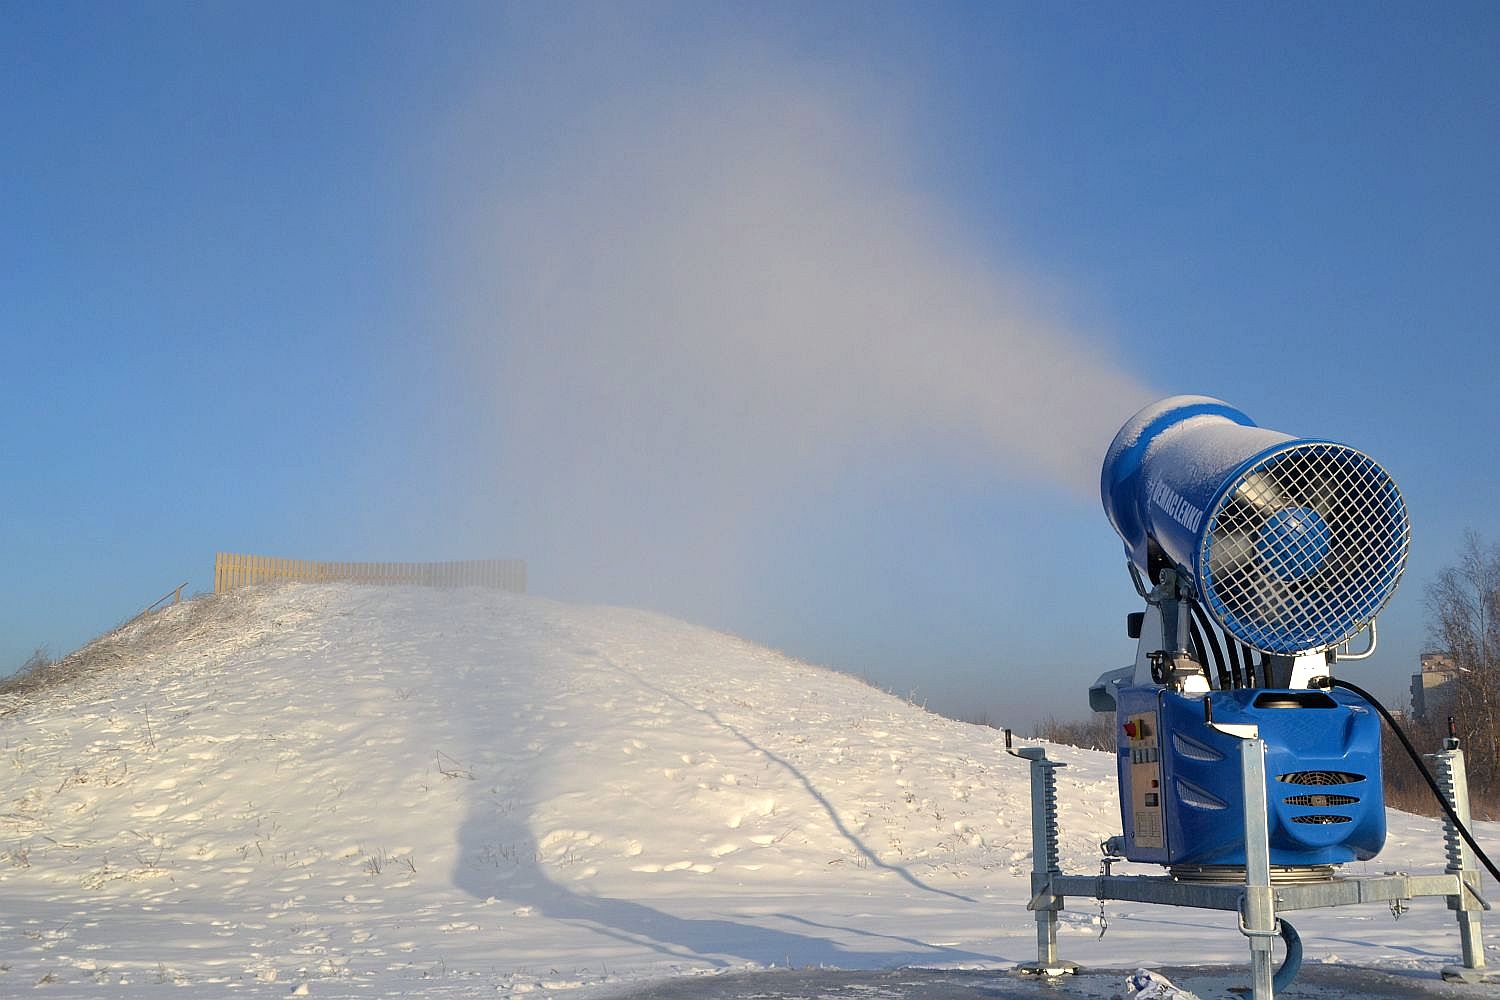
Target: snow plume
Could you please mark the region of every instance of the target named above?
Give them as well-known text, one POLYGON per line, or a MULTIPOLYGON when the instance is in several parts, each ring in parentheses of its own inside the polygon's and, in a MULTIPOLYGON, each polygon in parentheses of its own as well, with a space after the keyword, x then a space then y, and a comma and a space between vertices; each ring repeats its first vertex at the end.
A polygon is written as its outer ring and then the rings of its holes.
POLYGON ((900 463, 932 452, 1080 496, 1096 495, 1099 458, 1122 419, 1144 402, 1147 393, 1097 346, 1051 319, 1022 278, 916 182, 915 139, 896 106, 823 70, 741 62, 677 86, 624 86, 605 99, 581 99, 532 142, 509 147, 475 208, 479 237, 462 297, 497 407, 508 457, 545 500, 546 514, 600 553, 648 537, 630 562, 662 557, 662 545, 679 545, 711 566, 734 560, 735 527, 778 507, 791 492, 817 490, 852 465, 900 463))

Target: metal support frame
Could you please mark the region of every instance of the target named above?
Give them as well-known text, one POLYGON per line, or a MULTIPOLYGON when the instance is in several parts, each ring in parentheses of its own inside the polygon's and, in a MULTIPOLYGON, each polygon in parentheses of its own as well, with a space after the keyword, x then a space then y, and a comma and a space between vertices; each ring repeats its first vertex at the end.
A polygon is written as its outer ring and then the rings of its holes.
POLYGON ((1032 888, 1033 897, 1028 906, 1036 914, 1038 958, 1037 963, 1023 963, 1020 968, 1023 973, 1053 976, 1075 973, 1079 967, 1076 963, 1060 960, 1057 954, 1058 913, 1063 907, 1063 898, 1052 893, 1051 881, 1061 875, 1059 860, 1055 770, 1066 765, 1046 759, 1044 750, 1038 746, 1019 749, 1016 755, 1028 760, 1031 774, 1033 863, 1032 888))
MULTIPOLYGON (((1461 837, 1452 820, 1445 813, 1444 822, 1447 871, 1461 880, 1461 891, 1448 899, 1448 907, 1456 912, 1461 937, 1462 965, 1445 967, 1442 971, 1443 979, 1470 982, 1485 981, 1485 960, 1481 935, 1481 910, 1489 908, 1480 894, 1480 875, 1472 851, 1461 837)), ((1435 762, 1438 781, 1459 819, 1467 827, 1472 825, 1464 756, 1455 739, 1449 738, 1443 751, 1429 755, 1435 762)))
MULTIPOLYGON (((1037 914, 1038 961, 1019 966, 1022 972, 1057 976, 1078 970, 1078 965, 1057 958, 1057 916, 1068 896, 1235 911, 1241 932, 1249 939, 1253 1000, 1273 1000, 1273 942, 1279 935, 1278 912, 1365 903, 1405 901, 1420 897, 1443 897, 1457 914, 1462 946, 1462 965, 1442 969, 1443 978, 1468 982, 1492 982, 1485 970, 1480 913, 1490 907, 1480 894, 1480 876, 1473 857, 1450 822, 1446 823, 1449 868, 1441 875, 1416 875, 1394 872, 1379 876, 1341 876, 1322 882, 1271 884, 1264 741, 1252 737, 1241 742, 1246 834, 1246 881, 1242 883, 1191 883, 1168 876, 1067 875, 1059 865, 1055 769, 1066 765, 1046 759, 1043 747, 1023 747, 1013 753, 1029 761, 1032 786, 1033 867, 1029 908, 1037 914)), ((1454 745, 1435 755, 1440 777, 1459 817, 1468 825, 1469 807, 1463 752, 1454 745)))
POLYGON ((1273 992, 1273 942, 1279 933, 1270 878, 1270 855, 1264 760, 1265 743, 1257 737, 1243 740, 1240 745, 1245 828, 1246 882, 1239 910, 1239 930, 1249 939, 1253 996, 1257 1000, 1271 1000, 1273 992))

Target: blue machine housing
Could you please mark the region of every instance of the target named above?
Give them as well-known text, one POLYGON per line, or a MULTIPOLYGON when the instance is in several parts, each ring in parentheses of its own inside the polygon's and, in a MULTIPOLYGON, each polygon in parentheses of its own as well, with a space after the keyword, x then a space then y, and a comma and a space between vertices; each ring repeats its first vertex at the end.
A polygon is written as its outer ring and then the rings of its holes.
MULTIPOLYGON (((1212 712, 1215 723, 1255 724, 1266 747, 1267 797, 1271 864, 1282 866, 1334 865, 1371 858, 1382 848, 1386 836, 1378 717, 1359 699, 1342 691, 1248 689, 1212 693, 1212 712)), ((1170 865, 1245 865, 1244 817, 1239 738, 1216 730, 1205 722, 1204 695, 1187 696, 1153 684, 1118 688, 1117 755, 1127 859, 1170 865)))
POLYGON ((1145 407, 1121 428, 1107 453, 1100 476, 1103 507, 1134 565, 1153 582, 1157 569, 1170 566, 1189 584, 1199 601, 1223 627, 1254 648, 1282 656, 1337 646, 1359 632, 1386 605, 1404 571, 1410 535, 1406 507, 1391 477, 1367 455, 1347 446, 1319 439, 1299 438, 1257 426, 1246 414, 1215 398, 1177 395, 1145 407))

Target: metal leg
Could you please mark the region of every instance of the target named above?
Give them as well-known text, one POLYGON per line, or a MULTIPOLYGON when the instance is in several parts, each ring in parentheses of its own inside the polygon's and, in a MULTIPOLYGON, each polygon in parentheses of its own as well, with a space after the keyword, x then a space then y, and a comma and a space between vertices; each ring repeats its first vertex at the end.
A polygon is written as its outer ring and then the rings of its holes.
POLYGON ((1245 823, 1246 885, 1240 918, 1240 930, 1249 938, 1253 996, 1254 1000, 1273 1000, 1273 941, 1278 936, 1270 878, 1269 839, 1263 740, 1247 739, 1241 742, 1241 761, 1245 823))
POLYGON ((1058 909, 1062 902, 1049 894, 1047 902, 1036 911, 1037 933, 1037 972, 1044 974, 1058 964, 1057 945, 1058 909))
POLYGON ((1032 875, 1032 900, 1027 906, 1035 912, 1037 924, 1037 962, 1021 964, 1021 972, 1051 976, 1075 973, 1079 968, 1075 963, 1059 960, 1057 953, 1058 912, 1063 908, 1063 897, 1053 894, 1052 875, 1060 873, 1056 811, 1056 789, 1055 770, 1065 765, 1047 760, 1041 748, 1024 748, 1019 754, 1030 761, 1032 800, 1033 868, 1032 875))
MULTIPOLYGON (((1461 939, 1462 967, 1444 967, 1442 974, 1444 979, 1466 981, 1484 981, 1485 958, 1481 933, 1483 904, 1479 892, 1481 886, 1480 875, 1471 850, 1461 837, 1450 819, 1444 816, 1447 871, 1458 875, 1465 890, 1458 895, 1448 897, 1448 907, 1456 912, 1461 939)), ((1466 827, 1470 825, 1470 808, 1464 754, 1453 739, 1443 751, 1433 754, 1439 783, 1458 817, 1466 827)))

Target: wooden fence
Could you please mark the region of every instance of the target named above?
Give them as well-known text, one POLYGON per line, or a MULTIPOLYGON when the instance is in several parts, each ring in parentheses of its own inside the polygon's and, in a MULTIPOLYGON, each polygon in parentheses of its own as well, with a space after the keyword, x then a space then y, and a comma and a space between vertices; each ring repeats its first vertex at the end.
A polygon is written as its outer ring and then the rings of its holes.
POLYGON ((526 565, 521 560, 492 560, 422 563, 322 562, 219 552, 215 557, 215 593, 222 593, 241 586, 280 581, 328 582, 339 581, 389 585, 400 584, 444 587, 482 586, 524 593, 526 589, 526 565))
POLYGON ((189 584, 185 582, 178 585, 174 590, 170 591, 118 627, 122 629, 160 610, 167 605, 169 599, 172 605, 180 604, 182 600, 182 591, 189 584))

